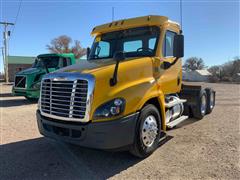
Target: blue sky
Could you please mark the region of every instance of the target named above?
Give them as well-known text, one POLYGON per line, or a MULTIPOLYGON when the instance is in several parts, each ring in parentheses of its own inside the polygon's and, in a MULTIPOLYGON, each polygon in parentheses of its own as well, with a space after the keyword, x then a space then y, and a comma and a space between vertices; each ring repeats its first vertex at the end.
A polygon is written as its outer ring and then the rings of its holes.
MULTIPOLYGON (((71 0, 67 1, 39 0, 23 0, 15 28, 10 40, 9 51, 9 55, 35 56, 42 53, 47 53, 46 45, 54 38, 60 35, 69 35, 72 39, 80 40, 83 47, 90 46, 94 38, 89 35, 94 26, 111 21, 112 7, 115 7, 115 20, 120 19, 148 15, 162 15, 167 16, 172 20, 180 22, 179 11, 179 0, 170 1, 158 0, 138 0, 140 1, 132 0, 128 1, 124 0, 118 1, 108 0, 102 1, 77 1, 71 0)), ((183 0, 183 32, 185 36, 185 59, 192 56, 202 57, 207 66, 221 64, 230 60, 234 57, 240 55, 239 38, 240 26, 239 1, 226 0, 224 1, 219 0, 215 1, 197 0, 183 0)), ((15 20, 19 5, 19 0, 0 0, 0 20, 14 22, 15 20)), ((3 46, 2 35, 3 27, 1 27, 0 40, 0 47, 3 46)), ((2 56, 0 56, 0 69, 2 72, 2 56)), ((9 27, 10 31, 14 27, 9 27)))

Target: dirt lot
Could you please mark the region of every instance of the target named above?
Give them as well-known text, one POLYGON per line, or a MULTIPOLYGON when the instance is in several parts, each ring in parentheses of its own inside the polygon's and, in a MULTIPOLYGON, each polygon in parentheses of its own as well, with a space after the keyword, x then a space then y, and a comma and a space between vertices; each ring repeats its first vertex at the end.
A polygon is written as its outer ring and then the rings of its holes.
POLYGON ((117 153, 100 151, 67 145, 42 137, 38 132, 35 115, 37 104, 29 102, 22 97, 11 97, 11 86, 0 85, 1 91, 1 121, 0 173, 0 179, 102 179, 110 178, 115 179, 240 179, 240 173, 240 85, 218 84, 209 84, 209 86, 214 87, 217 92, 216 106, 212 114, 208 115, 202 120, 198 121, 191 119, 186 121, 173 130, 168 131, 169 141, 161 146, 153 155, 144 160, 137 159, 125 152, 117 153))

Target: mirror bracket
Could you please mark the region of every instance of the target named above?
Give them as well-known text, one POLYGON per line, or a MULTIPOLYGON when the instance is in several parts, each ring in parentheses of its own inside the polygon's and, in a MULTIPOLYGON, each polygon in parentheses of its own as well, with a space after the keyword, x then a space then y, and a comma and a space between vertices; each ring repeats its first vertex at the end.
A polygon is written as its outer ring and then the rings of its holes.
POLYGON ((175 62, 177 62, 179 58, 177 56, 172 63, 165 61, 163 63, 163 69, 166 69, 164 70, 168 69, 175 64, 177 63, 175 62))
POLYGON ((118 69, 120 61, 123 61, 125 58, 125 56, 123 52, 120 51, 115 53, 113 58, 116 62, 116 65, 115 65, 113 77, 111 78, 109 82, 111 87, 112 86, 113 86, 117 84, 117 79, 118 69))
POLYGON ((171 67, 171 63, 166 61, 164 61, 163 64, 162 68, 165 69, 165 70, 170 68, 171 67))

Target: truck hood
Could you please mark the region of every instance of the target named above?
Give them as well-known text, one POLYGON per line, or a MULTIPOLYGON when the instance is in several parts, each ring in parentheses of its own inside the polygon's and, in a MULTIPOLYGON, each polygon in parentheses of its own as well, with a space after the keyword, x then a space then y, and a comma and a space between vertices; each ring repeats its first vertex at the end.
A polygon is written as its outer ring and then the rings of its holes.
POLYGON ((71 72, 88 73, 92 73, 96 71, 98 71, 102 69, 107 67, 107 66, 115 64, 115 62, 111 59, 107 59, 105 60, 83 60, 76 64, 62 68, 59 70, 55 71, 56 73, 63 72, 71 72))
POLYGON ((21 75, 19 74, 24 75, 39 73, 41 70, 37 68, 29 68, 27 69, 26 69, 17 73, 17 75, 21 75))
MULTIPOLYGON (((155 80, 153 76, 153 62, 152 58, 148 57, 136 57, 134 58, 128 58, 124 61, 119 64, 118 74, 117 78, 118 82, 115 86, 110 86, 110 80, 113 76, 115 65, 115 60, 109 59, 98 61, 97 60, 81 61, 77 64, 60 69, 56 71, 45 76, 45 78, 57 77, 64 78, 73 75, 73 79, 77 77, 86 77, 90 74, 94 76, 94 95, 90 111, 90 119, 94 120, 93 115, 97 108, 101 106, 104 103, 119 97, 123 98, 129 103, 126 103, 126 110, 124 111, 124 115, 131 114, 129 113, 135 112, 142 102, 141 102, 145 94, 149 94, 150 90, 155 87, 154 93, 158 93, 156 86, 151 85, 155 80)), ((88 86, 92 88, 92 85, 88 86)), ((152 94, 148 96, 153 96, 152 94)))

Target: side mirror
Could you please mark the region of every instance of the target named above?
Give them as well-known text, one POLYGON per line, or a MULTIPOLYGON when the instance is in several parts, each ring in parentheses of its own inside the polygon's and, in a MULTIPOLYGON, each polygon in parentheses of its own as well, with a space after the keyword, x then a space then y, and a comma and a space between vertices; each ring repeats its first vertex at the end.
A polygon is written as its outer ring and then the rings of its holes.
POLYGON ((184 56, 184 36, 180 34, 181 35, 175 35, 174 37, 173 52, 173 56, 177 58, 185 57, 184 56))
POLYGON ((88 47, 87 48, 87 52, 86 56, 87 54, 87 60, 89 58, 90 52, 91 49, 88 47))
POLYGON ((125 60, 125 54, 121 51, 119 51, 115 53, 113 57, 114 60, 118 62, 125 60))

